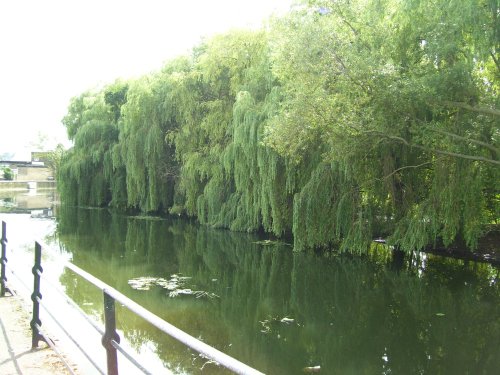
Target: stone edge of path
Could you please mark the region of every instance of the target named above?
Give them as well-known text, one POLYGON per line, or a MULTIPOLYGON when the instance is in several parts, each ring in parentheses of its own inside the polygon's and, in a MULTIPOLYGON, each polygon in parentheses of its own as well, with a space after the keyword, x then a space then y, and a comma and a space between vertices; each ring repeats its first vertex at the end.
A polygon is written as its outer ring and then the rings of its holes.
MULTIPOLYGON (((0 297, 0 344, 0 374, 5 375, 44 375, 46 374, 65 375, 70 373, 59 356, 44 342, 40 342, 38 349, 31 349, 31 332, 29 311, 31 310, 25 300, 18 295, 14 289, 12 296, 8 291, 4 297, 0 297)), ((62 353, 64 359, 69 365, 74 373, 78 374, 78 368, 68 357, 62 348, 57 346, 58 340, 49 333, 48 333, 58 351, 62 353)))

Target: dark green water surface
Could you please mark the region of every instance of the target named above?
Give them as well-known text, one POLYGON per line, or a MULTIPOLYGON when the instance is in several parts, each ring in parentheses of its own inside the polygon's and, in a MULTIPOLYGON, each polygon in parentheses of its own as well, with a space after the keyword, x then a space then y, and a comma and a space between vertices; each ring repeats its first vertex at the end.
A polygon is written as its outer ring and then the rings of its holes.
MULTIPOLYGON (((499 270, 489 265, 424 255, 418 260, 393 262, 390 250, 374 248, 368 256, 296 254, 287 244, 263 244, 256 236, 206 228, 181 220, 156 220, 113 214, 105 210, 58 208, 56 225, 47 227, 46 239, 77 265, 104 281, 172 324, 226 353, 267 374, 303 374, 306 367, 320 366, 320 374, 498 374, 500 370, 500 303, 499 270), (182 288, 199 292, 194 294, 172 293, 157 283, 146 290, 133 289, 129 280, 145 277, 172 281, 172 277, 183 280, 182 288)), ((118 324, 128 342, 144 358, 154 356, 175 373, 204 374, 224 373, 221 369, 166 336, 124 308, 118 308, 118 324)), ((59 281, 68 294, 90 315, 100 317, 102 313, 102 293, 65 268, 59 276, 59 281)))

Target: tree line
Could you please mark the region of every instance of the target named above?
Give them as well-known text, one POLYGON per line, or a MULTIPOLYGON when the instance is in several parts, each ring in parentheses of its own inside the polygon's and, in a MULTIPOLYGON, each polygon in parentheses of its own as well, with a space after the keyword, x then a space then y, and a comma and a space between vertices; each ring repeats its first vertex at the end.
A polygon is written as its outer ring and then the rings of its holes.
POLYGON ((500 216, 500 6, 497 0, 427 0, 415 1, 377 0, 312 0, 294 6, 286 16, 272 19, 260 30, 235 30, 213 37, 194 47, 191 54, 168 61, 161 70, 133 80, 118 80, 100 89, 87 91, 72 99, 63 122, 75 145, 63 155, 58 171, 58 183, 63 203, 82 206, 110 206, 118 209, 189 216, 203 224, 239 231, 262 231, 278 237, 293 235, 295 249, 335 247, 360 253, 378 235, 404 250, 422 249, 429 246, 461 244, 473 250, 490 228, 498 227, 500 216))

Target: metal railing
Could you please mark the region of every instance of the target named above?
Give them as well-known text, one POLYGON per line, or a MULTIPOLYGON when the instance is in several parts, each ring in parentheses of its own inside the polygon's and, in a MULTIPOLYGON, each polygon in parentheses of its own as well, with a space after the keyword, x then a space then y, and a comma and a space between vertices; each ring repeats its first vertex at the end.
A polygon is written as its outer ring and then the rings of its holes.
MULTIPOLYGON (((85 351, 58 320, 54 316, 48 307, 44 305, 40 290, 42 279, 63 296, 102 336, 101 342, 106 351, 107 375, 118 375, 118 357, 117 352, 119 352, 142 372, 146 374, 151 374, 124 348, 120 344, 120 337, 116 330, 116 317, 115 302, 118 301, 121 305, 142 318, 163 332, 217 364, 238 374, 258 375, 262 373, 197 339, 162 319, 113 288, 82 269, 71 263, 65 261, 64 266, 102 291, 104 302, 104 330, 84 313, 82 309, 62 291, 43 276, 43 269, 41 265, 41 259, 42 247, 39 242, 35 242, 35 258, 32 270, 33 276, 33 289, 29 288, 23 280, 9 267, 9 270, 24 286, 32 291, 31 298, 33 302, 33 315, 30 324, 32 331, 32 348, 38 347, 39 341, 43 341, 53 348, 61 358, 71 374, 74 374, 69 365, 61 355, 50 339, 41 329, 40 307, 43 307, 46 312, 101 374, 106 374, 85 351)), ((7 237, 6 232, 6 223, 2 221, 1 256, 0 296, 4 296, 5 292, 9 290, 6 285, 7 279, 5 274, 7 261, 6 254, 7 237)))
POLYGON ((3 220, 2 223, 2 230, 1 245, 0 268, 1 268, 0 275, 0 296, 4 297, 6 290, 6 283, 7 279, 5 273, 7 260, 6 255, 7 238, 6 235, 6 224, 3 220))

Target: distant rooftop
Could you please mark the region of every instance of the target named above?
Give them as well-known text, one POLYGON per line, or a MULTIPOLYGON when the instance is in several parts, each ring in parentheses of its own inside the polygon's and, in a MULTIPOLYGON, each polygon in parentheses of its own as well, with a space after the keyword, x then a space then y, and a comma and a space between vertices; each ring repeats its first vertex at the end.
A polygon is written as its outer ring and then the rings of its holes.
POLYGON ((0 160, 0 164, 8 164, 13 165, 11 164, 22 165, 26 165, 31 164, 31 161, 27 161, 11 160, 0 160))
POLYGON ((7 153, 0 154, 0 163, 23 164, 29 164, 31 163, 36 164, 36 162, 46 162, 50 151, 33 151, 29 152, 25 152, 7 153))

